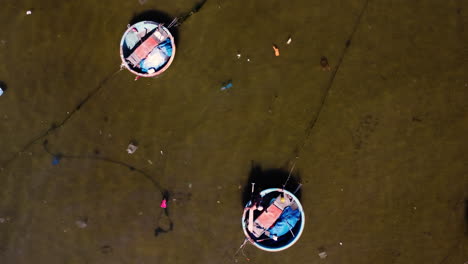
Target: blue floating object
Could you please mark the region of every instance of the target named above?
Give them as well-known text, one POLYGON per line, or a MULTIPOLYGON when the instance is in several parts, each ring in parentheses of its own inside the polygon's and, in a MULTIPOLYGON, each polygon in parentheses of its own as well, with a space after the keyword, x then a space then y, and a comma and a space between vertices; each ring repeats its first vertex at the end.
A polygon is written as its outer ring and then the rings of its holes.
POLYGON ((52 165, 54 165, 54 166, 59 164, 61 159, 61 156, 57 155, 55 155, 52 161, 52 165))
POLYGON ((233 86, 232 82, 228 82, 226 85, 222 86, 220 90, 226 90, 232 87, 233 86))

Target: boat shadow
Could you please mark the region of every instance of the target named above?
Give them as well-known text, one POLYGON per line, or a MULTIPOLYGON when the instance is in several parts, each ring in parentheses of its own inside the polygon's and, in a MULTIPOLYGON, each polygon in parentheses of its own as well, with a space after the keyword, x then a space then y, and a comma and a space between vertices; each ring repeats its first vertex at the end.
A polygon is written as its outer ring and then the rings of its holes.
MULTIPOLYGON (((286 169, 282 168, 274 168, 264 169, 258 164, 252 161, 251 167, 248 180, 245 185, 242 192, 242 207, 244 207, 251 199, 257 195, 263 190, 270 188, 282 188, 288 178, 290 171, 286 169), (252 183, 255 183, 254 188, 254 192, 252 195, 252 183)), ((297 189, 300 185, 301 179, 300 174, 296 172, 292 172, 291 176, 286 185, 285 189, 293 193, 297 190, 296 194, 294 195, 301 201, 301 189, 298 190, 297 189)))
POLYGON ((8 87, 6 83, 0 80, 0 87, 4 92, 7 91, 8 87))
MULTIPOLYGON (((140 13, 134 14, 134 15, 129 22, 130 25, 133 25, 139 22, 146 21, 153 21, 155 22, 164 24, 167 28, 170 24, 176 17, 171 16, 168 14, 162 11, 156 10, 147 10, 140 13)), ((174 26, 169 29, 169 30, 173 36, 176 46, 178 45, 179 35, 178 26, 174 26)))

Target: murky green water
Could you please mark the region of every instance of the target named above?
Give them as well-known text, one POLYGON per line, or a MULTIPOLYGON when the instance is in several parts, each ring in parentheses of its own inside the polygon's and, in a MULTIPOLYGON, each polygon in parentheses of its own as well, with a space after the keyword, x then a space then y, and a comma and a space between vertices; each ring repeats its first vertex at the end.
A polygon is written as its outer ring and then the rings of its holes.
POLYGON ((0 99, 0 219, 0 263, 221 263, 248 262, 242 254, 234 255, 244 238, 240 225, 242 192, 253 162, 265 168, 290 168, 294 162, 303 184, 302 201, 307 217, 305 232, 297 244, 282 253, 265 253, 249 245, 244 251, 252 263, 463 263, 468 260, 466 201, 468 186, 468 47, 468 5, 466 1, 352 1, 208 0, 203 7, 180 26, 176 58, 169 70, 159 78, 134 81, 131 73, 119 70, 118 44, 127 24, 134 15, 146 10, 158 10, 176 16, 188 11, 196 4, 195 0, 162 1, 149 0, 142 5, 137 1, 20 1, 2 0, 0 10, 0 78, 9 88, 0 99), (159 206, 163 190, 169 190, 168 218, 159 206), (130 140, 137 140, 139 148, 132 156, 125 151, 130 140), (328 58, 332 71, 323 71, 320 66, 321 55, 328 58), (220 91, 221 83, 233 79, 233 89, 220 91), (64 155, 59 164, 53 167, 51 153, 64 155), (281 57, 273 56, 272 43, 280 47, 281 57), (154 229, 169 230, 172 222, 173 230, 154 236, 154 229), (323 247, 329 256, 323 260, 317 255, 323 247), (78 228, 76 220, 88 220, 85 228, 78 228), (90 94, 90 99, 79 109, 75 108, 90 94), (287 37, 292 35, 292 44, 286 45, 287 37))

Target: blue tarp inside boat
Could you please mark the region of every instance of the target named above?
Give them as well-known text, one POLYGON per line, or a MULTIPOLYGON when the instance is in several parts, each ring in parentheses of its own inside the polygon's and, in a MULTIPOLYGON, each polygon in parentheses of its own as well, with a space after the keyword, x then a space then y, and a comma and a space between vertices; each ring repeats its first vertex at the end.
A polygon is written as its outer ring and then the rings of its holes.
POLYGON ((295 226, 301 217, 301 213, 298 209, 294 210, 290 207, 286 207, 280 217, 274 225, 269 229, 268 230, 270 233, 270 237, 276 236, 277 237, 283 236, 285 234, 295 226))

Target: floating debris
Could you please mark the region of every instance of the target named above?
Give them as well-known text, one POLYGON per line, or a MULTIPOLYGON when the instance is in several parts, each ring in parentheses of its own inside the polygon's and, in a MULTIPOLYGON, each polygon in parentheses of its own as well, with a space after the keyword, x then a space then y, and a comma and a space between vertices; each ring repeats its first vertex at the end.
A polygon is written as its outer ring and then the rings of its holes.
POLYGON ((108 254, 112 253, 113 249, 110 245, 103 245, 105 246, 101 246, 100 250, 102 254, 108 254))
POLYGON ((322 252, 321 252, 318 254, 321 259, 325 259, 327 257, 327 253, 324 251, 322 252))
POLYGON ((279 48, 275 45, 272 46, 272 47, 274 51, 275 56, 280 56, 280 53, 279 48))
POLYGON ((222 87, 220 89, 221 91, 226 90, 232 88, 233 84, 232 85, 232 81, 227 81, 229 82, 224 83, 222 87))
POLYGON ((82 229, 86 228, 88 226, 87 222, 88 222, 87 218, 82 218, 84 219, 80 219, 76 221, 75 222, 76 226, 82 229))
POLYGON ((137 146, 132 143, 130 143, 127 148, 127 152, 130 154, 133 154, 138 148, 137 146))
POLYGON ((54 165, 54 166, 59 164, 62 158, 62 155, 60 154, 55 155, 53 156, 52 165, 54 165))
POLYGON ((26 13, 26 15, 31 15, 32 13, 32 11, 31 10, 27 10, 26 13))
POLYGON ((2 96, 4 92, 2 88, 0 86, 0 96, 2 96))
POLYGON ((322 56, 320 61, 320 65, 321 65, 323 71, 330 71, 331 69, 330 65, 329 64, 328 59, 324 56, 322 56))
POLYGON ((167 208, 167 203, 166 199, 163 199, 160 205, 161 208, 167 208))
POLYGON ((288 45, 292 42, 292 37, 289 37, 287 41, 286 42, 287 46, 288 45))
POLYGON ((240 59, 241 58, 241 54, 239 51, 236 55, 237 59, 240 59))
POLYGON ((188 189, 189 187, 191 190, 192 186, 192 183, 189 183, 188 185, 188 189))

